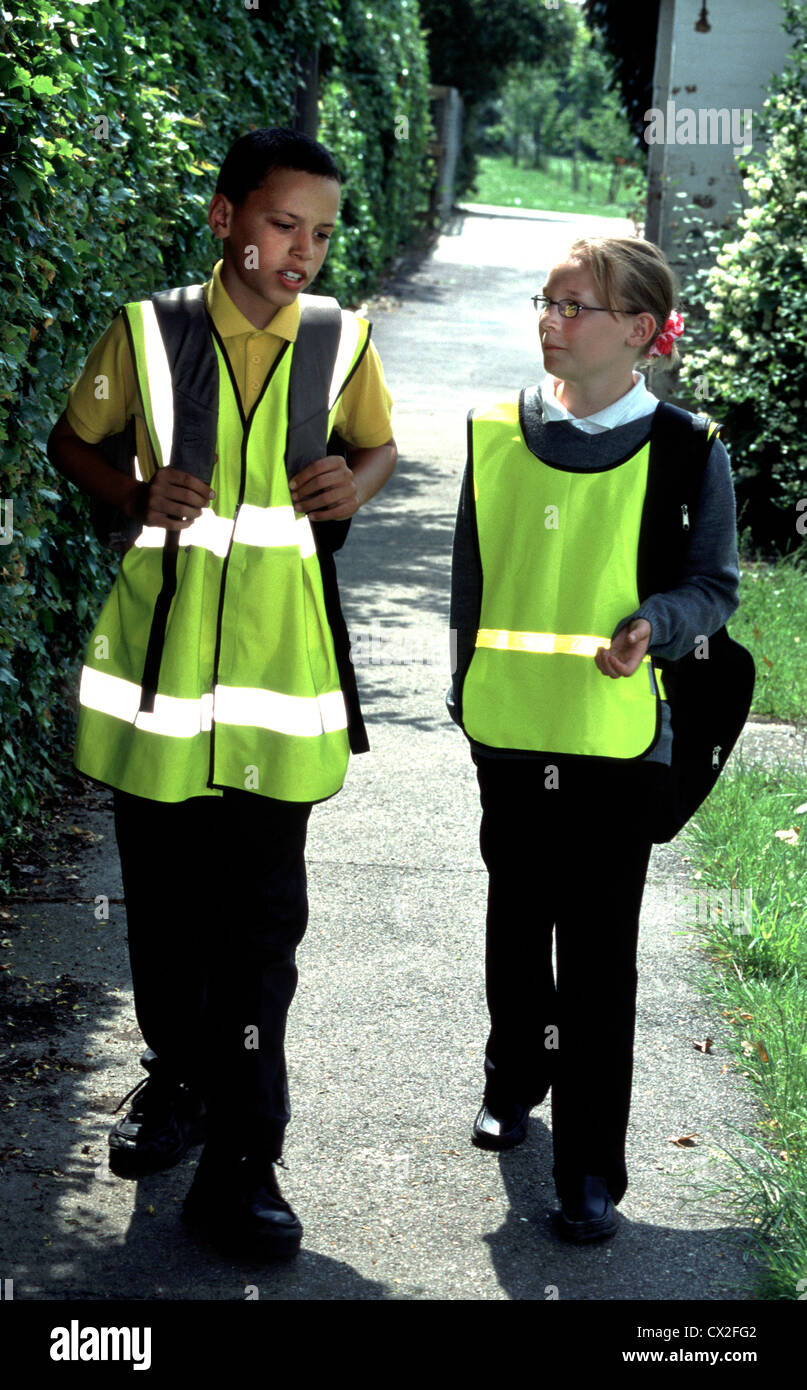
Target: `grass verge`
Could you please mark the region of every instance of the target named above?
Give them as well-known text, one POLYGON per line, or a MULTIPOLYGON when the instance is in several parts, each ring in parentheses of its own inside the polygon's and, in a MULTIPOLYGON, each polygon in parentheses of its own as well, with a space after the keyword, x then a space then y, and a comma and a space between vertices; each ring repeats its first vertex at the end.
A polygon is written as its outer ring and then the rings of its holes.
POLYGON ((729 624, 730 634, 752 652, 757 668, 757 677, 751 714, 769 721, 804 722, 807 711, 807 635, 804 628, 804 615, 807 610, 807 570, 798 552, 774 563, 741 561, 740 608, 729 624))
MULTIPOLYGON (((763 1110, 757 1132, 745 1137, 742 1154, 727 1147, 729 1177, 716 1187, 748 1226, 759 1267, 754 1297, 771 1300, 798 1300, 807 1294, 807 912, 807 766, 779 760, 769 765, 748 764, 740 754, 681 836, 699 887, 721 905, 751 897, 742 914, 721 909, 691 925, 708 961, 699 978, 703 992, 730 1025, 729 1049, 733 1062, 750 1084, 763 1110)), ((793 559, 770 564, 742 564, 740 609, 729 625, 732 635, 751 649, 758 667, 753 713, 770 721, 803 721, 807 703, 807 669, 799 638, 807 593, 807 575, 793 559)))
POLYGON ((572 162, 570 158, 558 157, 550 159, 546 171, 513 166, 511 159, 504 157, 481 156, 474 190, 467 200, 502 207, 521 207, 525 209, 588 214, 624 218, 638 216, 639 221, 643 220, 643 209, 640 196, 644 187, 644 176, 634 185, 629 175, 623 178, 615 201, 609 201, 608 192, 611 179, 610 165, 588 160, 579 160, 579 189, 572 189, 572 162))

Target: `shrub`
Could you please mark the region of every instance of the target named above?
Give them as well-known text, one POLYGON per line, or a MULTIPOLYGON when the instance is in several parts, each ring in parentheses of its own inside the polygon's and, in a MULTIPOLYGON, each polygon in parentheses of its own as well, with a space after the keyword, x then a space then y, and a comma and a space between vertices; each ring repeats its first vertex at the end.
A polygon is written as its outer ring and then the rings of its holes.
POLYGON ((744 165, 743 184, 747 204, 728 234, 707 233, 706 244, 719 242, 716 257, 695 271, 681 298, 688 308, 702 304, 709 321, 699 343, 687 359, 683 379, 708 406, 709 413, 725 422, 724 437, 731 446, 739 505, 748 504, 746 517, 756 545, 786 547, 798 542, 796 502, 805 495, 804 470, 807 458, 807 255, 804 230, 807 217, 807 7, 802 0, 785 0, 785 28, 795 41, 784 74, 770 93, 754 131, 768 140, 764 152, 744 165))

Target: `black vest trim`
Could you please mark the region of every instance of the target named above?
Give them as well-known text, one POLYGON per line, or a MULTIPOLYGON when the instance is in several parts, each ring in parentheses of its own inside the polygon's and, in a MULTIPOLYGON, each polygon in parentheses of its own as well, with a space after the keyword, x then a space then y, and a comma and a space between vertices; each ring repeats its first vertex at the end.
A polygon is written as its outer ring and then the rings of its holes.
POLYGON ((162 554, 162 585, 155 604, 148 640, 141 684, 140 711, 153 712, 159 680, 159 675, 169 612, 177 587, 177 557, 180 532, 166 532, 166 539, 162 554))
MULTIPOLYGON (((532 449, 527 441, 528 433, 526 417, 526 400, 527 388, 522 388, 519 397, 518 409, 519 421, 523 442, 528 451, 547 467, 556 471, 577 474, 598 474, 610 471, 636 456, 652 437, 652 425, 648 432, 647 436, 634 446, 623 456, 599 468, 577 467, 553 463, 543 458, 532 449)), ((569 424, 570 429, 577 429, 571 422, 559 422, 569 424)), ((658 415, 658 406, 652 418, 658 415)))

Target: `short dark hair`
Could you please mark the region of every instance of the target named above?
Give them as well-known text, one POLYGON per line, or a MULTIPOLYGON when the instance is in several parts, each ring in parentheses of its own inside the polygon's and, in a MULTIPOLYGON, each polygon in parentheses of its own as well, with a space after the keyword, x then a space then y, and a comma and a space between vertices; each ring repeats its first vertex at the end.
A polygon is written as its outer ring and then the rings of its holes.
POLYGON ((287 169, 309 173, 341 182, 341 175, 332 156, 325 146, 305 134, 283 127, 271 127, 252 130, 235 141, 225 157, 219 173, 215 191, 222 194, 236 206, 242 204, 250 192, 260 187, 267 175, 278 169, 287 169))

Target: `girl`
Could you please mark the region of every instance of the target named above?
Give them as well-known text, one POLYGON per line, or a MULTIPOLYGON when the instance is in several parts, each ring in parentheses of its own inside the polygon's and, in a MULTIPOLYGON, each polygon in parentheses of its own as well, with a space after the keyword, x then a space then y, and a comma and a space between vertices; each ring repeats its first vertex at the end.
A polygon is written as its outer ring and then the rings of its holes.
MULTIPOLYGON (((491 1025, 486 1048, 484 1097, 471 1138, 482 1149, 508 1149, 525 1139, 529 1111, 551 1092, 557 1235, 582 1242, 610 1236, 618 1229, 615 1208, 627 1189, 625 1142, 631 1093, 638 921, 652 842, 648 815, 662 787, 672 748, 670 712, 652 657, 677 660, 720 629, 739 605, 733 485, 726 450, 716 437, 709 448, 698 505, 686 519, 691 543, 678 585, 646 593, 647 559, 664 547, 656 510, 651 518, 645 503, 660 469, 666 425, 638 367, 655 357, 674 365, 684 320, 675 310, 672 274, 660 250, 639 238, 595 238, 577 239, 534 299, 546 372, 543 382, 469 418, 469 448, 454 541, 451 616, 457 651, 448 708, 470 740, 482 801, 481 852, 489 873, 485 985, 491 1025), (554 929, 558 978, 551 967, 554 929)), ((685 448, 704 440, 703 421, 683 416, 685 448)))

